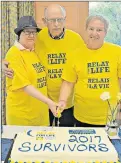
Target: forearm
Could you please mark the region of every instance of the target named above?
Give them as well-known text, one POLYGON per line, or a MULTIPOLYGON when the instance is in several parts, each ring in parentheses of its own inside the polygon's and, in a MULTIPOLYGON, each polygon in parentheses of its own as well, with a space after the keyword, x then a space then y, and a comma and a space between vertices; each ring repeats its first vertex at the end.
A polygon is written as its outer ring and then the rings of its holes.
POLYGON ((35 98, 47 104, 51 101, 49 98, 44 95, 39 91, 31 85, 29 85, 23 88, 23 89, 26 93, 35 98))
POLYGON ((60 94, 59 101, 67 101, 67 100, 71 93, 74 87, 75 83, 72 83, 64 80, 62 83, 60 91, 60 94))

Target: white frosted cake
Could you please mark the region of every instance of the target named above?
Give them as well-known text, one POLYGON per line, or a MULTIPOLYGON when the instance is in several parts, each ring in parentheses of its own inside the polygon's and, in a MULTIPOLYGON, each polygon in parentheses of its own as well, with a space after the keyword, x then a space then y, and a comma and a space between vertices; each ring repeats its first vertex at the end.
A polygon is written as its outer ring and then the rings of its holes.
POLYGON ((118 158, 118 155, 115 149, 108 138, 106 133, 104 129, 98 128, 74 128, 72 127, 70 128, 47 127, 40 130, 41 131, 36 131, 30 130, 23 133, 18 133, 18 134, 15 140, 11 154, 11 159, 12 161, 31 162, 44 162, 48 161, 53 162, 107 162, 117 162, 118 158))

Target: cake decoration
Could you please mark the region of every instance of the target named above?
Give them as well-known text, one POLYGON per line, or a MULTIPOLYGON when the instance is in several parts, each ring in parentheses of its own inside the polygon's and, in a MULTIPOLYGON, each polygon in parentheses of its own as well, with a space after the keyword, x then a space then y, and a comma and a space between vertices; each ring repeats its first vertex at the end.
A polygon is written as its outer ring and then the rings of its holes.
POLYGON ((20 160, 26 163, 27 161, 36 162, 36 160, 41 161, 39 162, 54 163, 56 162, 61 163, 68 163, 66 162, 72 163, 91 162, 89 163, 108 162, 117 162, 118 158, 118 155, 115 149, 109 140, 106 133, 104 129, 100 128, 84 128, 76 127, 78 128, 69 127, 71 128, 57 127, 48 127, 44 130, 36 131, 28 131, 23 133, 19 133, 17 136, 15 141, 13 147, 11 154, 11 159, 18 162, 20 160))

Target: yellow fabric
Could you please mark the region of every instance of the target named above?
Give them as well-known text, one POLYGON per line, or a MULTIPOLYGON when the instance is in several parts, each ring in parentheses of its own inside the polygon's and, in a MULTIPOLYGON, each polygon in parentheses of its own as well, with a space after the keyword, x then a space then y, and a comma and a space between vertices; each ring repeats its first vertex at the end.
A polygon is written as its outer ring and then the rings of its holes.
POLYGON ((104 43, 104 44, 100 49, 96 50, 90 50, 86 48, 77 50, 77 51, 73 53, 73 55, 72 59, 70 59, 66 65, 66 67, 63 72, 62 78, 67 81, 72 82, 76 82, 75 87, 74 111, 74 115, 76 119, 82 122, 92 124, 97 124, 104 125, 106 122, 106 118, 108 106, 107 102, 100 99, 100 95, 104 92, 110 92, 111 96, 111 104, 114 105, 116 104, 116 98, 118 91, 119 93, 119 88, 118 77, 121 78, 121 47, 112 44, 106 43, 104 43))
MULTIPOLYGON (((13 29, 15 29, 17 25, 18 18, 19 18, 24 15, 34 15, 34 9, 33 11, 34 2, 27 2, 13 1, 15 2, 2 1, 1 4, 1 30, 2 28, 1 37, 1 54, 2 58, 5 58, 5 55, 10 47, 12 46, 15 40, 16 36, 13 29), (19 11, 20 7, 21 9, 19 13, 19 11)), ((5 124, 6 122, 5 111, 6 113, 5 108, 6 108, 5 105, 6 94, 5 89, 5 76, 3 72, 2 74, 2 107, 2 124, 5 124)))
MULTIPOLYGON (((16 38, 16 36, 14 32, 14 30, 17 26, 17 22, 20 17, 24 15, 29 15, 34 16, 34 12, 33 8, 34 6, 34 2, 30 1, 29 2, 25 1, 24 2, 16 1, 2 1, 1 4, 1 31, 2 29, 1 36, 1 57, 4 58, 5 58, 5 55, 10 47, 12 46, 16 38)), ((5 83, 5 76, 3 72, 2 74, 2 90, 1 94, 2 98, 2 107, 1 109, 2 113, 1 118, 2 116, 2 124, 4 124, 6 123, 6 119, 5 115, 6 109, 5 102, 6 98, 5 83)))
MULTIPOLYGON (((66 61, 69 56, 70 59, 71 52, 77 48, 82 46, 84 43, 81 37, 76 33, 70 30, 65 30, 65 34, 64 38, 59 40, 55 40, 50 37, 48 33, 48 29, 47 28, 43 28, 41 32, 38 34, 38 38, 36 44, 36 48, 35 46, 36 51, 39 55, 39 57, 46 69, 47 73, 47 81, 48 95, 53 101, 58 102, 60 90, 61 85, 62 81, 61 77, 63 69, 66 63, 66 61)), ((67 108, 69 108, 73 106, 73 93, 69 98, 68 102, 67 103, 67 108)))
POLYGON ((9 64, 10 66, 9 67, 13 69, 14 73, 14 75, 13 79, 7 78, 6 79, 7 94, 6 105, 6 114, 7 124, 10 125, 16 125, 37 126, 48 126, 49 124, 49 120, 48 109, 47 105, 40 101, 30 96, 23 91, 23 87, 28 85, 32 85, 45 95, 47 95, 46 79, 46 75, 44 69, 44 68, 41 64, 37 56, 34 51, 31 52, 26 50, 20 51, 16 46, 12 46, 8 52, 6 56, 6 60, 11 64, 9 64))

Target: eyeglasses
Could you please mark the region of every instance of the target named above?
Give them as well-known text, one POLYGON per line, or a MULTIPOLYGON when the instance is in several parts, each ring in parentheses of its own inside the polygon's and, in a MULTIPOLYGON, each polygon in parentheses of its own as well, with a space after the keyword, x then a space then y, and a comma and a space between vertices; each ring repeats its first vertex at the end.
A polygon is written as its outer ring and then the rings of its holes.
POLYGON ((54 23, 58 22, 59 23, 63 23, 65 19, 66 18, 58 18, 48 19, 46 18, 45 20, 50 23, 54 23))
POLYGON ((32 35, 36 35, 37 33, 37 31, 33 31, 23 30, 24 34, 30 36, 32 33, 32 35))

